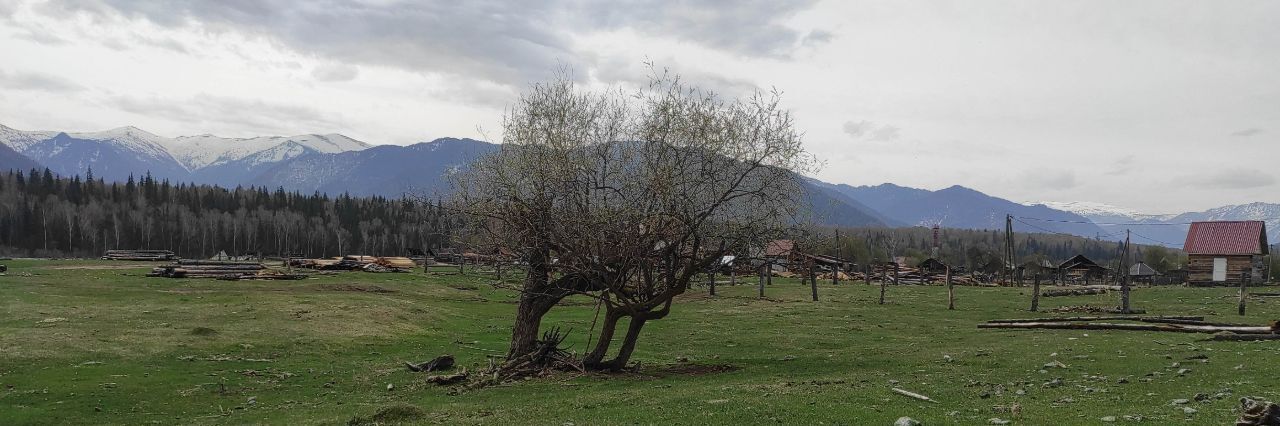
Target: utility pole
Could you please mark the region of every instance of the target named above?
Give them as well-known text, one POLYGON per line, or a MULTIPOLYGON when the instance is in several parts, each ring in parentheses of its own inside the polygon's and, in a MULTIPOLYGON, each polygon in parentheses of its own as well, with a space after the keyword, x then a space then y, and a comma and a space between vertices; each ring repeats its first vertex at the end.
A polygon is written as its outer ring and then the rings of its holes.
POLYGON ((1121 313, 1126 314, 1131 313, 1130 304, 1129 268, 1130 234, 1130 230, 1126 230, 1126 239, 1123 248, 1123 252, 1121 258, 1121 268, 1118 272, 1122 274, 1121 281, 1121 313))
POLYGON ((951 267, 948 265, 946 268, 945 283, 946 283, 948 298, 948 310, 954 310, 955 297, 953 284, 951 267))
POLYGON ((1006 214, 1006 224, 1004 256, 1005 263, 1002 267, 1004 278, 1004 284, 1007 285, 1011 281, 1013 264, 1016 262, 1014 250, 1012 216, 1011 214, 1006 214))

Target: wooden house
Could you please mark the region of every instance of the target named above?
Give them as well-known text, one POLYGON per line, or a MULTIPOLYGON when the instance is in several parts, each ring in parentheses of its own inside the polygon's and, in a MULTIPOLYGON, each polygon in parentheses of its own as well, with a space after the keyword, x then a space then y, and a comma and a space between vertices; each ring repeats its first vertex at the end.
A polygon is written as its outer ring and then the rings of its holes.
POLYGON ((1108 269, 1100 265, 1081 254, 1073 257, 1059 264, 1057 268, 1064 281, 1069 280, 1083 281, 1088 282, 1095 279, 1101 279, 1105 277, 1108 269))
POLYGON ((1216 221, 1214 222, 1196 222, 1191 225, 1184 247, 1188 257, 1188 284, 1193 285, 1224 285, 1239 284, 1246 274, 1252 283, 1262 283, 1265 279, 1265 257, 1269 252, 1265 223, 1261 221, 1216 221))

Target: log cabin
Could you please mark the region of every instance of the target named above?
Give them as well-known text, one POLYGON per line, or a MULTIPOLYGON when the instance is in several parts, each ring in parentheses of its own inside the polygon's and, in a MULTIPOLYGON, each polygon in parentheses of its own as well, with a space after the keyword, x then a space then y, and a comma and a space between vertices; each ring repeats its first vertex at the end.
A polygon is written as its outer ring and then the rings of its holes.
POLYGON ((1188 257, 1188 284, 1199 286, 1240 284, 1247 271, 1250 283, 1262 283, 1265 279, 1265 256, 1269 253, 1265 223, 1261 221, 1214 221, 1210 222, 1195 222, 1191 225, 1184 247, 1188 257))

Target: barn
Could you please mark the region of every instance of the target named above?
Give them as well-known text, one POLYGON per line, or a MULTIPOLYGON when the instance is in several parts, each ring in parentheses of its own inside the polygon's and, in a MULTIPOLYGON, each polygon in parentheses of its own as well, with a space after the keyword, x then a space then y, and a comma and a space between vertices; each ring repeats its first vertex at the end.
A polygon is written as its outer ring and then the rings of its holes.
POLYGON ((1188 284, 1193 285, 1225 285, 1240 283, 1247 272, 1251 283, 1262 283, 1265 279, 1265 257, 1268 253, 1268 246, 1265 222, 1260 221, 1214 221, 1210 222, 1194 222, 1191 226, 1184 247, 1188 257, 1188 284))

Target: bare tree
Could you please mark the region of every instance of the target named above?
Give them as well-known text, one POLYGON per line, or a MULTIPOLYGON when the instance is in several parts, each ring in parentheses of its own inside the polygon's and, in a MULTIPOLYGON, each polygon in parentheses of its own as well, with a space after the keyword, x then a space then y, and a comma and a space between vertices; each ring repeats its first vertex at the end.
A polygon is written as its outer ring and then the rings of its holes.
POLYGON ((726 100, 684 84, 676 75, 654 72, 650 84, 630 94, 622 90, 590 91, 581 89, 567 76, 531 88, 505 116, 502 148, 455 176, 454 208, 468 214, 473 237, 513 252, 527 264, 508 357, 508 367, 523 363, 536 354, 542 317, 564 298, 577 293, 598 298, 605 312, 595 345, 583 361, 588 368, 615 370, 626 366, 646 322, 666 317, 676 296, 685 292, 695 275, 705 271, 726 253, 760 247, 790 227, 804 202, 798 172, 808 172, 816 163, 805 153, 789 112, 780 107, 778 93, 759 93, 745 100, 726 100), (627 331, 613 357, 607 360, 617 326, 627 318, 627 331))

